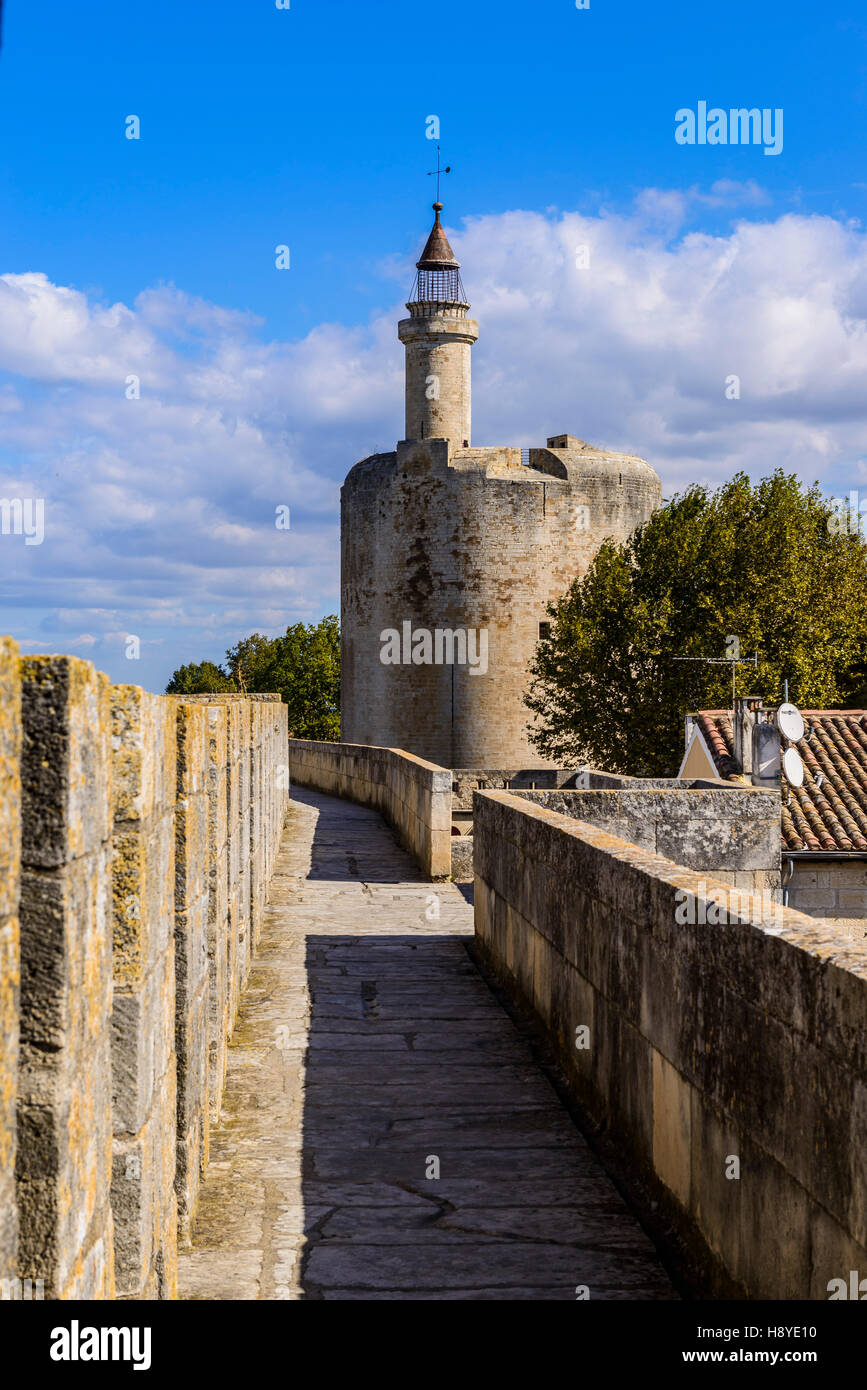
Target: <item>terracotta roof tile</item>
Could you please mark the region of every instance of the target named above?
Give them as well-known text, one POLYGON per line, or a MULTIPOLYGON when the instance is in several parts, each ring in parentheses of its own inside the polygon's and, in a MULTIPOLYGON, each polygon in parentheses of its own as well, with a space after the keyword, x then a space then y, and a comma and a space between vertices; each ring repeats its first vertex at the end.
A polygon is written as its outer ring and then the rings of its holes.
POLYGON ((720 711, 699 712, 697 718, 701 731, 709 745, 720 776, 730 780, 739 780, 739 770, 733 756, 734 741, 731 720, 728 714, 720 711))

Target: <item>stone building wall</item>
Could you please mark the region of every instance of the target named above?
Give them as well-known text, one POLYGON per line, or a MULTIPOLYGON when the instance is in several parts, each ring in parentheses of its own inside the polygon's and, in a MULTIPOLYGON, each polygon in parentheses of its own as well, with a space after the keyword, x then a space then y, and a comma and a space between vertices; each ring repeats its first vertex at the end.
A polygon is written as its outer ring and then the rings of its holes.
POLYGON ((853 940, 864 941, 867 936, 867 859, 817 859, 811 863, 807 858, 793 861, 791 877, 787 877, 786 859, 784 850, 784 880, 788 895, 787 900, 790 907, 828 921, 853 940))
POLYGON ((261 916, 288 800, 286 706, 276 697, 169 697, 152 695, 133 686, 113 686, 88 663, 65 656, 19 659, 13 642, 0 640, 0 1196, 0 1280, 40 1281, 45 1298, 174 1298, 178 1243, 188 1232, 207 1159, 209 1126, 219 1112, 227 1044, 261 916), (20 951, 15 924, 20 876, 20 951))
POLYGON ((660 503, 660 484, 655 472, 642 460, 572 446, 531 451, 532 467, 522 467, 518 450, 451 449, 447 439, 401 443, 395 453, 373 456, 350 470, 341 494, 342 580, 342 737, 349 743, 396 747, 446 767, 529 767, 547 765, 526 740, 529 713, 521 703, 547 602, 561 597, 575 577, 585 572, 606 535, 623 541, 660 503), (473 671, 469 664, 383 664, 381 633, 401 629, 404 622, 427 631, 465 629, 487 633, 487 669, 473 671))
POLYGON ((228 811, 229 755, 229 710, 225 704, 209 703, 207 707, 208 729, 207 783, 208 787, 208 891, 207 942, 209 984, 208 1033, 208 1098, 210 1123, 219 1122, 226 1072, 228 1044, 234 1020, 230 968, 233 957, 231 923, 229 912, 229 834, 228 811))

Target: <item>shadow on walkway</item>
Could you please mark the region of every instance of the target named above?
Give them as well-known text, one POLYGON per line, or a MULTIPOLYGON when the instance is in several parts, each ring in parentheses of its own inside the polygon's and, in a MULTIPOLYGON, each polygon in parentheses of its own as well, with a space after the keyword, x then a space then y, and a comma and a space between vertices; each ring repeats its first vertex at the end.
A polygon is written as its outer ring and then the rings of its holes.
POLYGON ((426 883, 376 813, 305 789, 293 789, 293 802, 257 956, 230 1052, 224 1119, 214 1134, 192 1252, 181 1261, 184 1296, 198 1298, 574 1300, 583 1285, 594 1299, 671 1299, 675 1296, 652 1247, 533 1060, 530 1047, 485 984, 465 950, 472 933, 472 910, 457 885, 426 883))

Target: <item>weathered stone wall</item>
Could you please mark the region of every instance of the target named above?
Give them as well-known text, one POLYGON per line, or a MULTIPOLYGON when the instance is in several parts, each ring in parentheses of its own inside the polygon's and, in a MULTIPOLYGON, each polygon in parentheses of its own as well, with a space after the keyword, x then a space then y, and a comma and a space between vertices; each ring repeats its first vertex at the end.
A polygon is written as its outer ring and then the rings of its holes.
POLYGON ((208 1099, 211 1124, 220 1119, 222 1095, 225 1082, 228 1044, 234 1024, 233 994, 231 968, 235 950, 229 906, 229 833, 228 810, 229 782, 229 725, 230 713, 226 704, 209 704, 207 708, 208 728, 208 897, 207 942, 209 984, 208 1029, 208 1099))
POLYGON ((110 1198, 112 1163, 112 1081, 111 1072, 112 944, 111 901, 112 877, 111 712, 108 679, 87 663, 69 656, 41 656, 22 659, 21 973, 17 1185, 19 1217, 19 1273, 22 1278, 43 1279, 45 1297, 68 1299, 107 1298, 114 1294, 113 1225, 110 1198))
POLYGON ((208 900, 208 718, 204 706, 177 702, 177 797, 175 813, 175 1048, 177 1060, 177 1143, 175 1189, 178 1203, 178 1219, 182 1238, 189 1234, 200 1182, 207 1164, 209 1137, 208 1072, 209 1036, 209 978, 207 942, 208 900))
POLYGON ((447 878, 451 870, 451 775, 449 771, 397 749, 289 739, 289 768, 293 781, 336 796, 342 796, 378 810, 392 826, 423 872, 431 879, 447 878))
POLYGON ((596 826, 629 843, 727 883, 756 892, 770 892, 780 898, 780 836, 781 804, 778 792, 746 787, 698 790, 679 787, 645 788, 639 785, 625 790, 513 790, 513 794, 534 804, 596 826))
POLYGON ((530 767, 547 763, 526 741, 529 713, 521 701, 548 602, 561 597, 575 577, 585 573, 605 536, 624 541, 659 506, 660 486, 656 473, 643 460, 586 449, 536 450, 537 467, 522 467, 518 452, 499 448, 452 451, 445 439, 399 443, 396 452, 366 458, 349 472, 341 492, 341 733, 347 743, 400 748, 444 767, 530 767), (403 622, 427 631, 465 629, 488 633, 487 669, 483 674, 466 664, 382 664, 382 631, 401 630, 403 622))
POLYGON ((480 792, 475 796, 476 938, 478 949, 509 987, 536 1010, 585 1112, 614 1141, 638 1190, 653 1197, 664 1220, 686 1248, 702 1255, 716 1293, 760 1299, 827 1299, 829 1281, 867 1267, 867 1115, 863 1102, 867 1080, 867 951, 842 942, 813 918, 712 881, 596 828, 504 792, 480 792), (683 905, 692 901, 696 911, 684 921, 683 905))
POLYGON ((278 695, 267 694, 241 695, 221 694, 182 698, 185 705, 205 704, 208 709, 209 857, 209 924, 228 918, 228 932, 219 934, 210 926, 208 951, 211 977, 211 996, 217 1010, 213 1024, 212 1075, 221 1082, 209 1086, 212 1115, 217 1113, 225 1068, 225 1048, 260 933, 267 889, 273 870, 288 797, 287 712, 278 695), (216 1024, 224 1009, 228 1018, 228 1034, 216 1024), (227 998, 223 1002, 224 975, 227 998))
POLYGON ((469 768, 457 767, 452 769, 453 783, 453 810, 472 811, 474 790, 501 789, 552 790, 575 785, 576 772, 572 770, 534 767, 525 769, 483 768, 479 767, 469 768))
POLYGON ((3 640, 0 644, 0 1277, 42 1280, 45 1298, 174 1298, 178 1236, 188 1232, 208 1154, 209 1125, 220 1109, 226 1046, 264 905, 287 802, 286 708, 277 697, 161 697, 132 686, 113 686, 89 664, 68 656, 18 659, 14 644, 3 640), (16 914, 20 876, 20 997, 16 914))
POLYGON ((406 349, 405 380, 405 439, 410 440, 438 438, 448 440, 457 448, 471 440, 471 349, 478 336, 478 324, 463 314, 442 312, 425 316, 416 315, 398 322, 398 334, 406 349))
POLYGON ((112 1081, 113 1155, 111 1201, 114 1218, 116 1292, 119 1297, 172 1298, 176 1290, 177 1206, 174 1192, 177 1071, 175 1048, 175 818, 177 746, 175 712, 171 702, 132 685, 112 687, 113 923, 112 1081))
POLYGON ((778 793, 717 782, 627 778, 593 771, 456 769, 453 773, 453 821, 461 833, 452 840, 452 878, 459 882, 473 881, 472 798, 475 790, 506 789, 547 808, 592 823, 636 845, 662 854, 678 863, 742 887, 780 896, 780 802, 778 793), (576 788, 578 779, 591 785, 576 788))
POLYGON ((21 724, 21 687, 17 645, 6 637, 0 640, 0 1298, 17 1277, 18 1215, 15 1193, 19 1030, 19 922, 21 789, 20 778, 21 724))

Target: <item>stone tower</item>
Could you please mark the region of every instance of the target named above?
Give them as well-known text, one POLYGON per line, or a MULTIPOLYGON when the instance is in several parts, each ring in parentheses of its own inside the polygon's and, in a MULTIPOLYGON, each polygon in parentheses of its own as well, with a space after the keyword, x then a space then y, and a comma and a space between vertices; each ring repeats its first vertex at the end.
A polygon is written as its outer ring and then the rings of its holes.
POLYGON ((393 452, 371 456, 352 467, 341 491, 342 739, 346 742, 397 747, 444 766, 522 769, 548 765, 527 741, 528 712, 521 701, 528 684, 527 668, 547 618, 546 603, 561 596, 575 577, 585 573, 604 537, 625 540, 660 504, 660 482, 652 467, 637 457, 600 450, 570 435, 552 436, 524 462, 521 447, 470 447, 470 351, 478 333, 460 282, 459 267, 440 223, 441 205, 434 204, 436 218, 398 334, 406 346, 406 436, 393 452))
POLYGON ((470 350, 478 335, 478 325, 466 316, 470 305, 465 300, 458 264, 443 230, 440 218, 442 203, 434 202, 435 222, 417 267, 417 277, 407 307, 411 316, 398 322, 398 335, 406 350, 405 381, 405 435, 407 439, 448 438, 466 447, 470 442, 471 413, 470 350))

